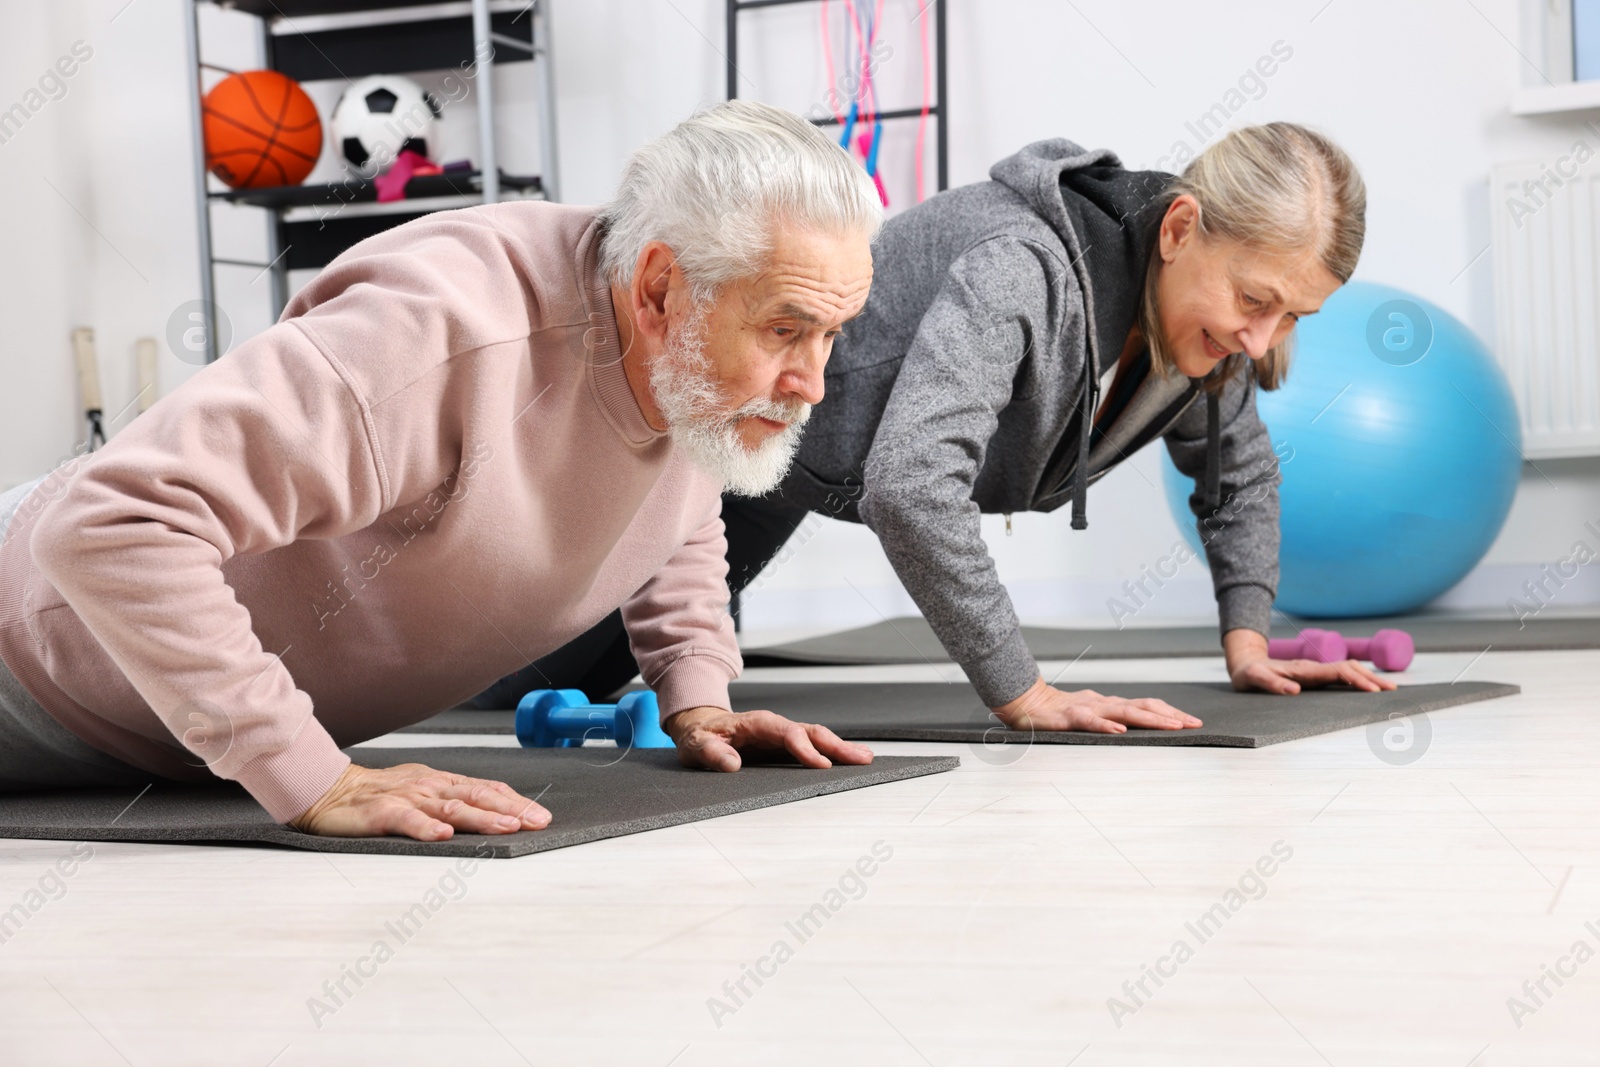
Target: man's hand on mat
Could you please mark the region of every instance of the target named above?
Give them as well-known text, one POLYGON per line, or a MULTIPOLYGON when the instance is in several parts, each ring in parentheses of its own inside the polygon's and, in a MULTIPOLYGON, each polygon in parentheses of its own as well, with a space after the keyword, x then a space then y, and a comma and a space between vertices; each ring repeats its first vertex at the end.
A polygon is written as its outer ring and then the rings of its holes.
POLYGON ((1227 669, 1236 691, 1256 690, 1285 695, 1298 694, 1305 686, 1314 688, 1342 683, 1364 691, 1374 692, 1397 689, 1397 684, 1376 674, 1364 664, 1354 659, 1330 663, 1302 659, 1282 660, 1269 658, 1266 636, 1250 630, 1234 629, 1224 635, 1227 669))
POLYGON ((787 752, 808 767, 823 769, 832 766, 833 761, 846 764, 871 764, 874 754, 864 746, 844 741, 824 726, 794 722, 767 710, 734 713, 721 708, 703 707, 678 711, 664 720, 662 726, 675 743, 680 761, 687 766, 729 772, 739 770, 743 763, 741 752, 787 752))
POLYGON ((1071 692, 1055 688, 1040 678, 1022 696, 992 710, 1010 729, 1052 731, 1075 730, 1112 733, 1125 733, 1128 726, 1170 730, 1199 727, 1203 721, 1157 699, 1127 699, 1103 695, 1091 690, 1071 692))
POLYGON ((543 829, 552 821, 549 811, 500 782, 477 779, 416 764, 377 769, 351 764, 322 798, 289 824, 301 831, 322 836, 353 837, 390 835, 407 836, 424 842, 450 839, 458 829, 468 833, 497 834, 543 829))

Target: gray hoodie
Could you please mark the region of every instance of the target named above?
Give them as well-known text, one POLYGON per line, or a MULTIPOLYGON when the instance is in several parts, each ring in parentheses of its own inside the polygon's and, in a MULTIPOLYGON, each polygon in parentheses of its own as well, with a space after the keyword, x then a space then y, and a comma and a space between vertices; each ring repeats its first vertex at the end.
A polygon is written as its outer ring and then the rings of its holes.
POLYGON ((1018 697, 1040 676, 980 532, 979 514, 1053 510, 1072 499, 1074 529, 1086 526, 1086 487, 1153 438, 1163 436, 1176 467, 1204 487, 1189 499, 1207 549, 1223 631, 1242 627, 1266 633, 1278 575, 1278 468, 1271 442, 1255 411, 1253 383, 1243 356, 1230 357, 1212 372, 1229 380, 1219 396, 1202 392, 1202 379, 1135 373, 1109 404, 1104 425, 1092 427, 1102 373, 1114 367, 1133 324, 1172 175, 1123 169, 1115 154, 1057 139, 1031 145, 991 169, 991 180, 944 192, 890 220, 876 244, 874 285, 864 312, 837 342, 826 372, 826 399, 814 410, 794 466, 779 492, 784 502, 873 528, 906 589, 988 706, 1018 697))

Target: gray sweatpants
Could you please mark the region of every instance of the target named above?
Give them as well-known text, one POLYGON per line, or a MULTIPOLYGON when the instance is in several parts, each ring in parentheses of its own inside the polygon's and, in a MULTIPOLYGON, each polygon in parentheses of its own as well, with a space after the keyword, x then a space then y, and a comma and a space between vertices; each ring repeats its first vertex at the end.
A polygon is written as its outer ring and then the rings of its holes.
MULTIPOLYGON (((52 787, 78 787, 141 784, 149 782, 152 776, 86 744, 59 723, 38 703, 0 660, 0 792, 52 787)), ((43 479, 36 479, 0 494, 0 543, 4 540, 10 521, 28 493, 43 479)))

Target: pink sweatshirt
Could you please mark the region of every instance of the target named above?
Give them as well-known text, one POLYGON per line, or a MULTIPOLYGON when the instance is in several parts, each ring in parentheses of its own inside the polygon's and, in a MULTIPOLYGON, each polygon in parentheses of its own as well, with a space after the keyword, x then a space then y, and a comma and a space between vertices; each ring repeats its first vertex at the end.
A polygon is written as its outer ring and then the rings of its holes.
POLYGON ((532 202, 437 213, 364 241, 331 264, 289 304, 282 321, 201 371, 126 427, 104 449, 61 466, 23 502, 0 550, 0 658, 50 714, 90 745, 159 776, 236 779, 281 823, 305 811, 349 764, 340 748, 424 719, 579 635, 620 605, 645 680, 658 692, 663 716, 692 706, 728 706, 728 684, 742 666, 728 614, 720 488, 647 424, 623 374, 610 292, 597 267, 599 235, 593 210, 532 202))

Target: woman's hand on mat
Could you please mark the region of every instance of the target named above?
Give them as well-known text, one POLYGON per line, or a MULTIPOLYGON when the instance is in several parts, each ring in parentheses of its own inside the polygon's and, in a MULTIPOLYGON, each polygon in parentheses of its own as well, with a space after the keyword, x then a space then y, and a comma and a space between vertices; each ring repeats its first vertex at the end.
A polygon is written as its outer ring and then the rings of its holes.
POLYGON ((1266 637, 1252 630, 1234 629, 1224 635, 1227 668, 1235 690, 1242 691, 1255 690, 1286 695, 1298 694, 1305 686, 1313 688, 1342 683, 1364 691, 1374 692, 1398 688, 1395 683, 1374 673, 1368 666, 1354 659, 1328 663, 1304 659, 1270 659, 1266 637))
POLYGON ((1066 731, 1071 730, 1112 733, 1125 733, 1128 726, 1170 730, 1200 727, 1203 721, 1157 699, 1128 699, 1103 695, 1091 690, 1065 691, 1049 685, 1040 677, 1025 693, 1013 700, 992 710, 1012 730, 1066 731))
POLYGON ((1230 675, 1234 688, 1239 691, 1255 690, 1286 695, 1298 694, 1303 688, 1313 688, 1342 683, 1369 692, 1397 689, 1396 683, 1378 675, 1365 665, 1354 659, 1330 663, 1302 659, 1281 660, 1264 657, 1246 660, 1230 667, 1230 675))
POLYGON ((666 718, 661 725, 675 743, 680 761, 687 766, 729 772, 741 769, 743 753, 787 752, 807 767, 826 769, 835 761, 846 764, 871 764, 874 755, 867 747, 842 740, 828 728, 820 725, 794 722, 767 710, 734 713, 714 706, 682 710, 666 718))
POLYGON ((289 824, 298 830, 322 836, 351 837, 391 835, 411 837, 421 841, 440 841, 450 839, 456 830, 487 835, 544 829, 552 820, 549 811, 500 782, 473 778, 416 764, 374 769, 351 764, 322 798, 289 824))

